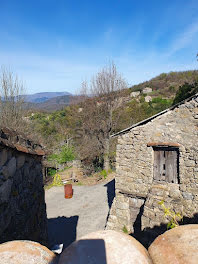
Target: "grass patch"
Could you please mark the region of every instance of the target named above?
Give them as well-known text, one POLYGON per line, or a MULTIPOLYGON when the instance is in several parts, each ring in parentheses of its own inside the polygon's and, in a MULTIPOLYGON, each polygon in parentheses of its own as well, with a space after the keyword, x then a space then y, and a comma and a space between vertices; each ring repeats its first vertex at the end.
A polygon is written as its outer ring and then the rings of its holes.
POLYGON ((126 226, 124 224, 124 228, 123 226, 122 231, 126 234, 130 233, 129 232, 126 226))
POLYGON ((112 173, 112 169, 107 170, 109 171, 103 170, 100 172, 100 175, 103 176, 104 179, 106 179, 108 175, 108 174, 112 173))
POLYGON ((107 171, 106 170, 102 170, 100 173, 101 177, 102 175, 104 179, 106 179, 108 174, 107 175, 107 171))
POLYGON ((57 170, 59 171, 57 172, 63 172, 73 167, 71 166, 66 166, 65 168, 57 170))

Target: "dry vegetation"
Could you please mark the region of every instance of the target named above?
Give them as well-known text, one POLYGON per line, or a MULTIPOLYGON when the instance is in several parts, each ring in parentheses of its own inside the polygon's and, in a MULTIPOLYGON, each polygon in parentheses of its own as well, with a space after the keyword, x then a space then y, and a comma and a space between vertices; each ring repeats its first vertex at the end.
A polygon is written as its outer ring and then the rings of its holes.
POLYGON ((159 95, 167 97, 173 97, 180 86, 184 84, 185 83, 190 83, 190 84, 198 80, 198 73, 197 69, 192 71, 174 72, 167 73, 163 73, 156 77, 151 79, 151 80, 135 85, 130 88, 131 91, 140 91, 144 89, 146 87, 150 87, 152 88, 154 92, 152 93, 159 95))
POLYGON ((33 111, 28 110, 24 116, 23 98, 19 95, 23 93, 24 86, 12 72, 6 70, 2 70, 1 75, 1 95, 0 110, 2 114, 0 120, 1 125, 10 127, 26 133, 32 138, 38 140, 45 145, 52 153, 50 162, 55 162, 57 166, 73 159, 79 159, 81 160, 87 175, 91 175, 95 172, 100 172, 95 174, 95 180, 96 182, 102 170, 107 171, 115 166, 115 153, 116 139, 110 139, 110 135, 159 112, 171 106, 174 98, 177 102, 198 91, 198 86, 196 81, 198 77, 198 71, 176 72, 172 72, 168 74, 162 74, 146 82, 127 89, 126 84, 121 75, 118 73, 115 65, 112 63, 95 75, 90 84, 82 83, 83 92, 80 96, 70 97, 70 105, 61 110, 52 112, 33 111), (138 98, 130 98, 131 91, 141 90, 146 87, 154 88, 151 94, 152 99, 149 103, 145 102, 145 95, 141 94, 138 98))

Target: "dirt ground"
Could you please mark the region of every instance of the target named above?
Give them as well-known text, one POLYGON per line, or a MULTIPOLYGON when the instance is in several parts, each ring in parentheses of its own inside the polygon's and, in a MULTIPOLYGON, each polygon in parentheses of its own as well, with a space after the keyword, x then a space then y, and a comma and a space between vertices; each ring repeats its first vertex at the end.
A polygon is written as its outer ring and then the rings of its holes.
POLYGON ((53 187, 45 191, 45 197, 47 209, 49 239, 50 245, 59 244, 63 243, 65 248, 74 241, 82 236, 94 231, 101 230, 105 228, 107 216, 114 197, 115 182, 112 174, 104 181, 104 178, 100 179, 98 176, 93 176, 93 179, 87 179, 83 178, 78 180, 73 186, 74 193, 72 199, 64 199, 64 187, 53 187), (98 185, 94 183, 99 182, 98 185))
POLYGON ((63 180, 67 180, 67 179, 74 185, 80 186, 81 185, 85 185, 89 186, 109 181, 115 178, 115 173, 112 173, 108 174, 107 178, 105 180, 104 176, 101 175, 100 172, 92 174, 93 175, 87 176, 87 175, 83 173, 82 169, 81 169, 73 167, 62 172, 58 172, 63 180), (75 182, 73 181, 76 180, 75 182), (74 180, 71 180, 72 179, 74 180))

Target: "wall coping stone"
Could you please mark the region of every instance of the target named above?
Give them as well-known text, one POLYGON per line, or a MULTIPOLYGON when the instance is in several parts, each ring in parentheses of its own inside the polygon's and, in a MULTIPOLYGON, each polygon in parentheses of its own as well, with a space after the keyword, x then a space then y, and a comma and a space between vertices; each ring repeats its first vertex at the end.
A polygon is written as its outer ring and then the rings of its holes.
POLYGON ((0 128, 0 145, 6 146, 24 153, 35 155, 42 156, 46 154, 44 148, 38 143, 32 141, 25 136, 25 134, 21 133, 17 133, 19 132, 3 127, 5 128, 0 128))

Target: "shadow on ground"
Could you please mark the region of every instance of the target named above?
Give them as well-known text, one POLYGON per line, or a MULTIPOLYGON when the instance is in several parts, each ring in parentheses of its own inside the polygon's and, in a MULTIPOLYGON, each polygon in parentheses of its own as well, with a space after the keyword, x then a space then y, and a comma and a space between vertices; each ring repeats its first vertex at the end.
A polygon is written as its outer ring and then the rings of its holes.
POLYGON ((113 200, 115 196, 115 179, 114 179, 103 186, 107 187, 107 193, 108 201, 109 209, 110 211, 113 201, 113 200))
POLYGON ((106 225, 110 214, 110 210, 113 202, 113 200, 115 196, 115 179, 114 179, 103 186, 107 187, 107 196, 108 200, 109 210, 106 220, 106 225))
POLYGON ((62 216, 63 217, 52 218, 48 219, 48 230, 49 248, 56 244, 63 244, 63 249, 64 249, 69 246, 72 242, 76 240, 76 230, 79 216, 66 217, 62 216))

